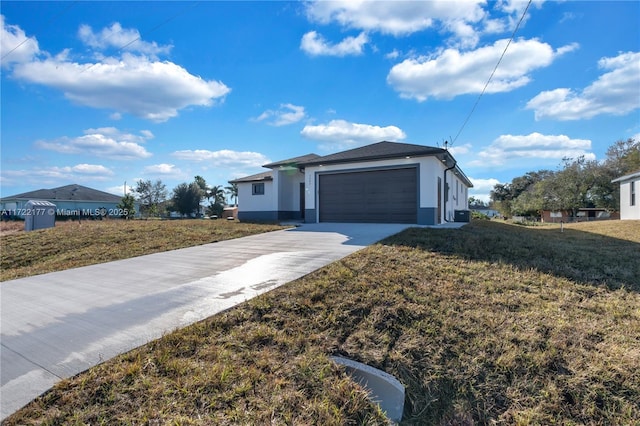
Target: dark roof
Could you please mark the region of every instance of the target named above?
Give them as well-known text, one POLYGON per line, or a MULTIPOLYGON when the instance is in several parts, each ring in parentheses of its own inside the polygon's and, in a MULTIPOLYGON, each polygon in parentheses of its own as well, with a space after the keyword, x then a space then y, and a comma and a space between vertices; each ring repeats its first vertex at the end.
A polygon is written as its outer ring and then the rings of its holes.
POLYGON ((250 176, 244 177, 229 181, 229 183, 235 184, 233 183, 254 182, 258 182, 262 181, 273 180, 273 176, 271 171, 267 171, 269 172, 265 172, 256 174, 250 176))
POLYGON ((320 157, 306 162, 305 165, 311 165, 339 163, 357 161, 367 161, 392 158, 396 158, 416 156, 425 156, 444 155, 448 152, 441 148, 410 144, 385 141, 320 157))
POLYGON ((122 197, 113 194, 76 184, 72 184, 50 189, 40 189, 11 196, 3 197, 3 199, 21 199, 34 200, 38 199, 68 201, 88 201, 111 202, 120 202, 122 197))
MULTIPOLYGON (((474 187, 470 181, 457 165, 456 161, 448 150, 441 148, 412 144, 383 141, 369 145, 324 156, 319 156, 315 154, 310 154, 268 164, 264 166, 272 169, 282 166, 292 166, 300 168, 313 165, 321 165, 389 159, 411 157, 422 157, 435 156, 448 168, 449 168, 470 187, 474 187)), ((254 182, 274 179, 271 171, 229 181, 229 183, 254 182)))
POLYGON ((302 164, 315 159, 320 158, 320 156, 314 153, 309 154, 280 161, 267 164, 262 167, 264 167, 273 169, 278 167, 283 166, 297 167, 302 164))

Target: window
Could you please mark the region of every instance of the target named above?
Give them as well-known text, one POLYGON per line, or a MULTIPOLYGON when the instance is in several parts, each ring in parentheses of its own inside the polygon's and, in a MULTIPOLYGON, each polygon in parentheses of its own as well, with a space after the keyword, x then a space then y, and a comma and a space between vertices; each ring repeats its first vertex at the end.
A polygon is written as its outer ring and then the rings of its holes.
POLYGON ((253 183, 252 186, 252 195, 264 195, 264 183, 253 183))
POLYGON ((631 181, 630 184, 630 206, 635 206, 636 193, 635 188, 635 181, 631 181))

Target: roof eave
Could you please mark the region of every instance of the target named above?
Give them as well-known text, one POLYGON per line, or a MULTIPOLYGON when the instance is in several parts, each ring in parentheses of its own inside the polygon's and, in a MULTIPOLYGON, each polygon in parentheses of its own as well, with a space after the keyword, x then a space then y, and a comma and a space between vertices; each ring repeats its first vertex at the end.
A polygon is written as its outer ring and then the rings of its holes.
POLYGON ((361 162, 379 161, 379 160, 407 158, 440 156, 442 154, 438 152, 429 153, 419 152, 405 152, 407 153, 391 154, 382 154, 356 158, 352 158, 329 160, 322 160, 322 158, 304 163, 302 166, 312 166, 332 164, 339 164, 361 162))

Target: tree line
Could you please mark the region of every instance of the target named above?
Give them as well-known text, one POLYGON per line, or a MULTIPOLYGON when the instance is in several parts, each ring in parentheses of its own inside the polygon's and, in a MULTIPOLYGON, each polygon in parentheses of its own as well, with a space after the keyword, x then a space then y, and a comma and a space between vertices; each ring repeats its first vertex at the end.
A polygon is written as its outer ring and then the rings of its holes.
POLYGON ((235 184, 225 187, 218 185, 210 186, 202 176, 195 176, 193 182, 180 184, 173 188, 170 198, 165 184, 160 180, 138 180, 131 193, 125 195, 119 205, 132 212, 131 217, 135 214, 134 206, 137 201, 140 207, 140 215, 144 217, 160 217, 174 211, 184 216, 188 216, 200 213, 203 201, 206 200, 205 209, 205 215, 220 217, 226 204, 227 194, 237 205, 238 189, 235 184))
POLYGON ((640 170, 640 142, 632 138, 625 140, 619 140, 609 147, 604 161, 588 160, 583 156, 576 158, 564 158, 560 168, 554 171, 550 170, 531 171, 522 176, 514 178, 510 183, 496 184, 490 194, 491 205, 505 217, 518 216, 539 216, 543 210, 560 211, 568 211, 575 217, 580 208, 602 208, 612 212, 620 209, 619 184, 610 182, 617 178, 640 170))

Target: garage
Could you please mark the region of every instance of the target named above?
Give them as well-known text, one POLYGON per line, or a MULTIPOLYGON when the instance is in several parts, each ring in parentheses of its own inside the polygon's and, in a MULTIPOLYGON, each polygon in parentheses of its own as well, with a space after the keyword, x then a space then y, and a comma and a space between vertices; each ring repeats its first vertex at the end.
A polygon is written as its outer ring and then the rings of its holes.
POLYGON ((418 197, 417 174, 417 167, 390 169, 356 172, 324 174, 319 175, 319 222, 333 222, 354 223, 358 222, 375 223, 417 223, 418 197))

